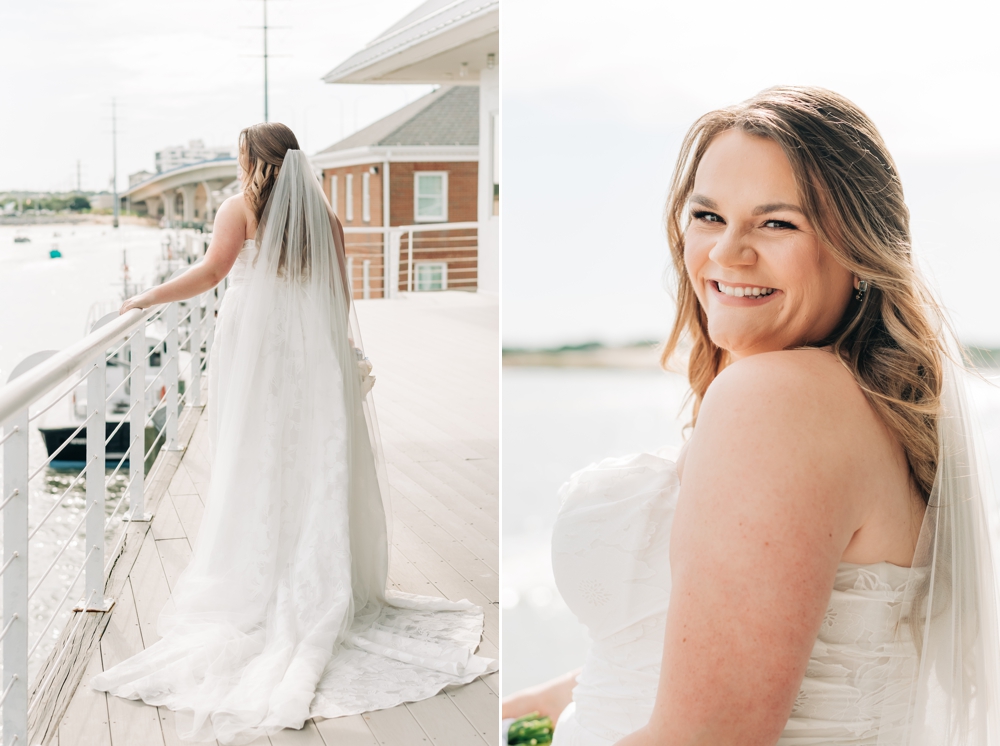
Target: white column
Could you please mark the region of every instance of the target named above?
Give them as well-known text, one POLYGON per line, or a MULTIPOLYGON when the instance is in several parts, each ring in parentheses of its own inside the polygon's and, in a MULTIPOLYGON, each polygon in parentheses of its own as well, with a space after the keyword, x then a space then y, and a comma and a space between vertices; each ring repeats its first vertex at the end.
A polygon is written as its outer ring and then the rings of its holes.
POLYGON ((162 200, 160 197, 150 197, 145 200, 149 217, 157 217, 162 200))
MULTIPOLYGON (((381 170, 382 184, 382 209, 383 247, 383 272, 391 274, 393 247, 390 232, 391 217, 390 208, 390 166, 389 161, 390 153, 383 162, 381 170)), ((390 277, 384 277, 386 289, 382 297, 396 297, 398 293, 398 246, 397 244, 395 257, 397 272, 395 285, 390 277)))
POLYGON ((202 184, 206 195, 206 199, 204 220, 207 224, 214 220, 214 208, 212 192, 212 187, 208 181, 203 181, 202 184))
POLYGON ((168 224, 175 219, 175 198, 176 194, 175 190, 165 190, 162 195, 164 203, 164 217, 168 224))
POLYGON ((499 150, 500 104, 499 66, 480 71, 480 108, 478 184, 478 230, 477 291, 498 294, 500 290, 500 216, 493 216, 494 175, 499 182, 499 150))
POLYGON ((183 222, 194 222, 195 201, 195 197, 197 186, 196 184, 185 184, 180 187, 183 199, 183 222))

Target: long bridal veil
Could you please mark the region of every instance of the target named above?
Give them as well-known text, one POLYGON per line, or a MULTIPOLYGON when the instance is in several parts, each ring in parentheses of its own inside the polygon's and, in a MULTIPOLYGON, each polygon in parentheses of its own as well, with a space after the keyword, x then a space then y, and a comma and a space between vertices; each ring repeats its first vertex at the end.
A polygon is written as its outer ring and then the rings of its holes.
POLYGON ((896 650, 917 648, 919 655, 884 661, 887 688, 882 723, 899 723, 901 727, 881 729, 878 746, 991 746, 1000 743, 1000 621, 998 617, 996 504, 980 430, 966 393, 969 374, 963 367, 945 359, 941 415, 939 422, 940 452, 937 474, 924 518, 897 629, 896 650))
POLYGON ((195 551, 158 622, 159 642, 91 680, 94 688, 176 710, 178 730, 183 739, 243 743, 286 727, 301 727, 307 717, 349 715, 426 698, 450 684, 465 683, 497 667, 496 661, 474 655, 483 629, 483 611, 472 604, 387 591, 389 499, 372 399, 364 390, 358 361, 361 344, 346 277, 343 242, 304 152, 288 150, 257 232, 257 241, 238 259, 220 314, 210 373, 211 486, 195 551))

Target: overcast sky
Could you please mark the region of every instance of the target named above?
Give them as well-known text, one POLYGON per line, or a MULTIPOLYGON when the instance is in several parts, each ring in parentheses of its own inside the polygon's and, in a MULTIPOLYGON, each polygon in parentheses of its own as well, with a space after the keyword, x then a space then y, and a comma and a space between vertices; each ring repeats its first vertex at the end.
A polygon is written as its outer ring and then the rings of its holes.
MULTIPOLYGON (((111 99, 117 97, 120 121, 118 183, 123 189, 129 172, 153 168, 155 150, 201 138, 208 145, 233 144, 240 129, 263 119, 263 63, 261 30, 262 0, 174 0, 154 3, 129 0, 49 0, 45 2, 1 3, 0 17, 0 189, 64 190, 75 187, 76 160, 80 160, 84 190, 108 189, 112 172, 111 99)), ((332 86, 319 79, 416 6, 421 0, 271 0, 268 4, 269 25, 283 26, 270 32, 270 54, 279 55, 270 62, 270 119, 291 125, 306 152, 315 152, 431 89, 426 86, 332 86)))
POLYGON ((667 252, 661 221, 666 188, 682 135, 701 113, 745 99, 774 84, 820 85, 843 93, 862 107, 880 128, 899 166, 911 213, 917 253, 968 341, 1000 346, 1000 315, 993 286, 1000 273, 1000 237, 995 227, 1000 208, 1000 95, 1000 45, 996 41, 999 4, 961 0, 945 3, 841 0, 836 3, 776 2, 650 2, 588 3, 564 0, 505 0, 503 20, 504 193, 503 232, 504 343, 508 346, 544 346, 598 339, 615 342, 664 337, 672 308, 661 283, 667 252))

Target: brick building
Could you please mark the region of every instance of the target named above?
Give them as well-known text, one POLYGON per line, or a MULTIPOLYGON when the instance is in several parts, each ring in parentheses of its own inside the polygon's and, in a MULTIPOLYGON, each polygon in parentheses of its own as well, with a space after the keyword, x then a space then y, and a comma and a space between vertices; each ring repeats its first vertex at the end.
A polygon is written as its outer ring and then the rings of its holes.
POLYGON ((322 174, 323 187, 345 228, 347 253, 355 297, 384 297, 387 282, 396 284, 396 291, 454 289, 477 290, 477 228, 427 229, 434 224, 474 223, 478 220, 479 92, 474 86, 444 86, 312 156, 311 161, 322 174))

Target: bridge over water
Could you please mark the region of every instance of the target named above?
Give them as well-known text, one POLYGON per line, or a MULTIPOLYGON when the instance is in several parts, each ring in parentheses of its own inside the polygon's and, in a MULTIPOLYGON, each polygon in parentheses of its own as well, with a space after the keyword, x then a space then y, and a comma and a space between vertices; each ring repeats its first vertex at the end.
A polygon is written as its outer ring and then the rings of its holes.
POLYGON ((211 225, 217 210, 225 196, 218 193, 237 178, 237 160, 233 158, 220 158, 182 166, 155 175, 132 186, 123 196, 130 202, 132 209, 153 217, 163 217, 169 226, 178 223, 194 224, 199 223, 211 225))

